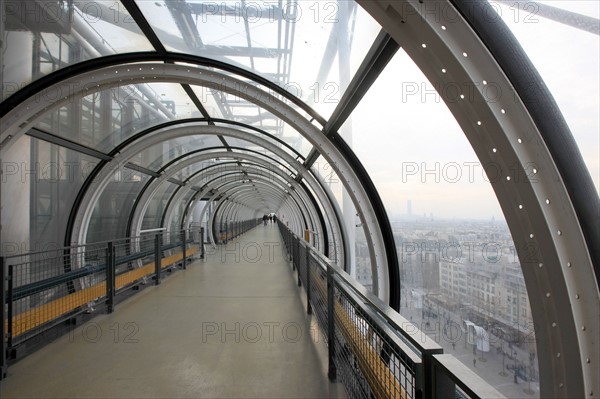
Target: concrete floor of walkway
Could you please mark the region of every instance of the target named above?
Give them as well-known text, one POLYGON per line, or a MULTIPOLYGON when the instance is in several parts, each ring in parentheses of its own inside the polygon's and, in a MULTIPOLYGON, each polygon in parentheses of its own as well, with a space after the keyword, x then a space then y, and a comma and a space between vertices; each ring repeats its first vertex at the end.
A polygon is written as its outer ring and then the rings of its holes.
POLYGON ((305 313, 305 299, 296 285, 296 280, 284 256, 283 246, 276 224, 259 226, 225 245, 209 251, 206 261, 195 261, 164 279, 161 285, 148 287, 117 305, 115 312, 98 316, 9 367, 9 377, 1 382, 0 398, 11 398, 344 398, 345 394, 343 387, 327 380, 327 350, 313 319, 305 313))

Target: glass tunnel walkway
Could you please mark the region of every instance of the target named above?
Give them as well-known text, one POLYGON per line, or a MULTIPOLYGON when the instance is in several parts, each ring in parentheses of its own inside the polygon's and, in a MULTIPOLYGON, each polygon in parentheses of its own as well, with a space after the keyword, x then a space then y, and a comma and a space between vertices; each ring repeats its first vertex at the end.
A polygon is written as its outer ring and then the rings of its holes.
POLYGON ((236 239, 207 252, 206 260, 193 260, 186 269, 174 272, 157 286, 149 287, 116 305, 115 313, 99 315, 9 368, 10 377, 3 381, 0 396, 4 398, 136 398, 145 397, 196 398, 200 397, 309 398, 344 398, 345 394, 342 385, 327 380, 327 353, 325 343, 314 321, 307 315, 288 262, 279 231, 274 223, 265 227, 261 225, 236 239))
MULTIPOLYGON (((236 231, 222 236, 228 240, 218 245, 205 245, 202 232, 182 232, 179 239, 155 233, 155 240, 134 240, 141 250, 123 255, 123 249, 133 247, 131 240, 126 245, 101 243, 72 255, 56 254, 61 263, 82 261, 89 265, 104 245, 111 249, 106 264, 76 270, 81 289, 39 307, 33 311, 18 312, 24 298, 31 302, 36 292, 64 283, 49 278, 9 289, 9 297, 16 298, 10 306, 17 309, 16 317, 9 313, 8 335, 15 340, 8 353, 25 352, 42 342, 44 346, 10 367, 10 376, 3 381, 0 392, 3 398, 167 397, 330 398, 361 397, 390 398, 446 397, 473 398, 504 398, 494 388, 453 356, 443 354, 443 349, 410 322, 404 319, 291 231, 282 221, 264 224, 259 218, 241 223, 236 231), (144 251, 144 241, 155 242, 155 251, 144 251), (65 330, 60 321, 78 324, 65 330), (15 344, 28 336, 24 349, 15 344), (86 315, 77 317, 85 307, 91 319, 86 315)), ((31 254, 23 264, 13 258, 6 259, 12 281, 19 282, 18 269, 56 263, 47 253, 36 261, 31 254)))
POLYGON ((597 398, 600 394, 600 128, 599 123, 600 3, 588 1, 460 0, 274 0, 0 0, 0 300, 0 381, 3 396, 267 396, 442 399, 451 398, 597 398), (262 226, 262 215, 275 213, 281 222, 262 226))

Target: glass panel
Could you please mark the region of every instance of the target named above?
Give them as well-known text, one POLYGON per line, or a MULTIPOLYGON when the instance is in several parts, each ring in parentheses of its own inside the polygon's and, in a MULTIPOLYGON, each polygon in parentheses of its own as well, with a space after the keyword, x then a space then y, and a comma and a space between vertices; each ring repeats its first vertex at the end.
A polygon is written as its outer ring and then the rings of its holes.
POLYGON ((236 138, 230 137, 226 138, 228 144, 233 147, 238 147, 244 149, 251 150, 259 152, 263 154, 267 154, 272 157, 274 154, 267 150, 263 147, 258 146, 248 141, 236 138))
POLYGON ((6 45, 0 56, 2 90, 0 96, 0 100, 4 100, 25 85, 51 72, 78 62, 120 52, 149 51, 152 47, 120 2, 110 1, 85 0, 70 2, 41 2, 21 1, 2 2, 6 21, 0 24, 0 37, 6 45))
POLYGON ((276 155, 269 152, 265 150, 258 153, 246 151, 247 150, 236 150, 240 153, 245 153, 249 154, 253 156, 257 156, 265 160, 266 166, 270 170, 274 170, 276 168, 282 171, 286 174, 291 175, 293 172, 294 176, 296 174, 295 169, 287 163, 287 162, 276 155))
MULTIPOLYGON (((216 111, 217 117, 231 120, 255 127, 279 138, 288 144, 305 157, 312 147, 308 141, 296 130, 276 116, 270 112, 247 101, 236 96, 230 95, 218 90, 211 89, 203 87, 194 86, 193 90, 203 102, 214 104, 210 107, 216 107, 207 109, 209 113, 214 116, 216 111)), ((223 125, 232 127, 232 125, 223 125)))
POLYGON ((122 168, 116 172, 107 187, 106 187, 95 205, 88 229, 87 240, 90 243, 125 237, 130 234, 127 230, 127 226, 129 218, 138 195, 149 179, 149 176, 126 168, 122 168))
POLYGON ((98 150, 107 153, 128 138, 144 130, 157 124, 176 119, 187 118, 192 114, 194 107, 180 85, 174 84, 153 84, 131 85, 105 90, 72 102, 46 115, 36 126, 40 129, 98 150))
POLYGON ((134 157, 130 158, 130 162, 154 171, 157 171, 169 162, 180 156, 199 149, 217 147, 222 147, 222 144, 216 136, 210 135, 198 135, 194 136, 188 136, 170 140, 157 144, 146 149, 134 157))
POLYGON ((161 223, 162 216, 170 197, 179 186, 168 182, 163 182, 151 200, 144 215, 142 225, 143 230, 163 227, 161 223))
MULTIPOLYGON (((350 248, 354 249, 351 254, 347 254, 350 258, 347 263, 351 265, 350 274, 353 277, 370 291, 372 291, 372 277, 371 262, 363 226, 357 211, 345 187, 330 163, 321 156, 319 156, 311 168, 312 171, 319 174, 322 180, 329 188, 333 194, 335 199, 339 205, 345 225, 347 235, 347 239, 350 244, 350 248)), ((333 255, 335 252, 335 248, 331 247, 330 250, 333 255)))
MULTIPOLYGON (((349 141, 373 180, 383 201, 392 225, 400 262, 402 292, 400 313, 437 341, 447 353, 451 353, 482 376, 507 397, 523 397, 523 384, 513 384, 513 374, 531 381, 531 387, 539 397, 536 352, 532 319, 524 280, 511 236, 499 205, 482 167, 458 124, 443 102, 434 96, 402 98, 397 96, 404 82, 416 82, 427 94, 435 91, 404 51, 400 50, 389 64, 352 114, 352 119, 341 128, 342 135, 349 141), (482 327, 490 341, 473 343, 464 332, 482 327)), ((369 268, 362 270, 357 254, 357 276, 370 274, 369 268)), ((356 232, 357 243, 364 239, 356 232)))
POLYGON ((286 1, 280 6, 275 2, 245 2, 233 1, 207 2, 194 1, 178 2, 137 0, 138 5, 167 49, 215 59, 250 70, 282 86, 312 104, 326 117, 330 114, 379 31, 381 27, 366 13, 352 1, 308 2, 286 1), (336 58, 340 52, 344 55, 337 67, 336 58))
MULTIPOLYGON (((226 104, 227 98, 223 97, 224 93, 221 92, 221 88, 217 86, 213 86, 201 87, 199 86, 194 89, 197 95, 205 104, 210 115, 217 118, 222 118, 230 113, 221 105, 226 104)), ((311 119, 311 116, 291 101, 282 96, 272 89, 264 86, 235 73, 222 70, 218 70, 219 73, 236 79, 245 83, 249 83, 253 86, 264 91, 282 101, 298 112, 307 119, 311 119)), ((281 86, 293 96, 300 98, 303 92, 301 88, 296 84, 291 83, 281 86)), ((176 63, 179 65, 184 65, 198 68, 198 65, 186 63, 176 63)), ((206 68, 200 67, 200 69, 204 69, 212 72, 215 68, 206 68)), ((244 100, 234 97, 236 103, 240 103, 244 100)))
MULTIPOLYGON (((250 136, 254 136, 271 141, 273 145, 283 150, 293 158, 300 158, 302 155, 302 153, 298 154, 288 147, 272 139, 266 135, 250 129, 225 123, 216 122, 214 125, 227 127, 242 131, 246 133, 250 136)), ((297 136, 290 136, 281 140, 294 148, 308 148, 310 144, 302 136, 298 134, 297 136)), ((225 139, 229 142, 229 138, 225 139)))
POLYGON ((176 173, 173 177, 174 178, 182 182, 184 182, 191 176, 196 172, 202 169, 204 165, 202 164, 204 163, 198 163, 184 168, 176 173))
POLYGON ((96 165, 96 159, 83 154, 23 135, 13 146, 10 152, 3 155, 2 164, 3 173, 1 182, 2 204, 2 252, 4 256, 23 252, 47 250, 64 246, 65 240, 65 231, 74 201, 84 181, 96 165))
POLYGON ((554 1, 516 2, 511 5, 493 2, 494 9, 512 31, 541 75, 557 102, 573 134, 594 181, 596 189, 600 191, 600 115, 600 50, 600 36, 582 29, 586 28, 585 17, 595 18, 595 29, 597 29, 600 12, 600 1, 554 1), (544 17, 548 10, 548 6, 553 16, 563 22, 557 22, 544 17), (583 16, 572 15, 566 16, 560 14, 560 10, 566 10, 583 16))

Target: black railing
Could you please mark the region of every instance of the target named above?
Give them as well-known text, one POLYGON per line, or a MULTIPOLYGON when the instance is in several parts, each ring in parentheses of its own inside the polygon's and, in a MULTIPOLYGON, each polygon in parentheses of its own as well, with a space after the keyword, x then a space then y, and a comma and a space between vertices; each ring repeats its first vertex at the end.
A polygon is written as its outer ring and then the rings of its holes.
POLYGON ((262 219, 248 219, 250 220, 232 221, 226 221, 218 222, 218 235, 216 238, 216 243, 226 243, 231 240, 243 234, 249 230, 255 227, 259 224, 262 223, 262 219))
POLYGON ((323 331, 328 346, 330 379, 342 381, 350 398, 400 398, 404 399, 455 398, 505 398, 498 391, 451 355, 443 354, 443 349, 415 326, 366 289, 342 270, 319 253, 309 244, 294 234, 283 223, 278 224, 294 270, 298 271, 298 286, 304 286, 307 297, 307 313, 313 313, 323 331))
POLYGON ((109 313, 114 310, 115 297, 125 291, 145 283, 151 278, 159 285, 162 271, 170 271, 177 267, 186 268, 186 264, 193 256, 204 257, 204 229, 145 234, 117 240, 55 249, 47 251, 33 252, 0 258, 0 275, 2 279, 0 287, 1 309, 1 336, 0 379, 6 375, 7 359, 13 357, 17 347, 30 339, 79 314, 93 310, 95 306, 105 304, 109 313))

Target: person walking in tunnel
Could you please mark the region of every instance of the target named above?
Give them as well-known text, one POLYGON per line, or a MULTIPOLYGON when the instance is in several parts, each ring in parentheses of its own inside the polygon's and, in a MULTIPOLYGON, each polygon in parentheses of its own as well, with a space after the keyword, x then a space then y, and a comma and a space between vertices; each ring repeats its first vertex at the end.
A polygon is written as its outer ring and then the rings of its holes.
POLYGON ((263 225, 265 226, 267 225, 267 221, 268 217, 265 213, 263 216, 263 225))
POLYGON ((273 222, 273 218, 272 215, 269 215, 269 222, 272 223, 273 222))
POLYGON ((273 214, 272 217, 273 223, 276 223, 277 222, 277 218, 275 214, 273 214))

